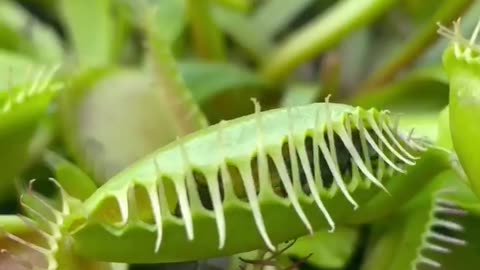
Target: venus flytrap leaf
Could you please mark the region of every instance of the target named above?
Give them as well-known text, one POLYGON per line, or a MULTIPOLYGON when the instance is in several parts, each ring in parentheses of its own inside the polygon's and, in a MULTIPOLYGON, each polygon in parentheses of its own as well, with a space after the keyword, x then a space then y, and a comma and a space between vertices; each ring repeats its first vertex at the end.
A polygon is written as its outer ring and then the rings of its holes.
MULTIPOLYGON (((281 242, 308 234, 311 230, 334 229, 336 224, 347 224, 357 208, 367 207, 370 199, 395 185, 397 172, 382 160, 375 161, 379 156, 373 149, 360 143, 367 129, 376 144, 391 146, 379 148, 399 167, 411 167, 399 157, 406 155, 397 146, 401 145, 409 153, 415 156, 423 154, 413 149, 415 140, 398 130, 391 130, 393 138, 386 133, 388 117, 386 113, 327 102, 261 112, 257 108, 255 114, 215 125, 177 140, 144 158, 118 174, 97 190, 84 204, 84 213, 74 217, 72 223, 83 224, 71 231, 76 251, 86 257, 101 260, 137 263, 173 262, 227 255, 262 248, 274 249, 281 242), (289 227, 288 231, 278 226, 279 222, 289 227), (371 130, 375 121, 375 127, 382 127, 376 132, 371 130), (245 233, 238 235, 240 228, 245 233), (366 155, 369 162, 363 160, 366 155), (158 189, 158 193, 149 190, 158 189)), ((380 209, 383 205, 373 205, 380 209)))
POLYGON ((375 231, 375 236, 368 250, 369 255, 361 269, 363 270, 376 269, 397 270, 404 269, 436 269, 442 265, 425 254, 429 252, 441 253, 444 256, 454 256, 453 254, 449 254, 451 246, 460 245, 465 245, 464 240, 448 236, 445 231, 440 232, 436 231, 436 227, 443 227, 448 230, 456 230, 458 224, 445 220, 445 217, 440 217, 434 214, 444 211, 441 202, 436 202, 435 196, 429 200, 425 200, 409 211, 390 220, 384 224, 383 230, 379 230, 375 231))
POLYGON ((305 236, 299 239, 289 248, 285 252, 285 254, 296 259, 301 259, 312 253, 307 262, 310 265, 321 268, 334 269, 343 269, 355 251, 355 248, 360 240, 360 232, 358 228, 346 227, 340 227, 336 229, 335 233, 330 233, 326 231, 321 231, 317 232, 312 236, 305 236))
POLYGON ((444 66, 449 76, 450 88, 450 101, 449 105, 450 125, 453 146, 455 150, 475 193, 480 196, 480 161, 479 149, 471 143, 476 141, 480 135, 480 128, 477 117, 480 112, 480 92, 477 85, 480 83, 478 55, 479 49, 476 41, 480 26, 480 22, 475 28, 470 38, 464 37, 460 31, 460 21, 455 21, 453 31, 440 25, 439 32, 451 40, 451 44, 445 51, 443 57, 444 66))
POLYGON ((349 217, 354 223, 365 223, 366 220, 371 220, 383 218, 396 211, 426 186, 437 175, 451 166, 449 154, 441 150, 431 149, 422 155, 422 158, 415 165, 408 168, 405 174, 399 174, 393 178, 392 184, 389 186, 390 196, 382 193, 378 193, 370 199, 366 206, 349 217))
POLYGON ((13 187, 14 178, 20 173, 29 160, 29 150, 30 144, 42 119, 47 116, 47 110, 52 100, 57 94, 62 87, 61 83, 53 82, 53 77, 56 69, 51 69, 38 72, 31 83, 18 85, 5 93, 0 103, 0 148, 2 152, 0 156, 2 175, 0 179, 0 200, 4 200, 9 198, 13 195, 11 191, 13 187))
MULTIPOLYGON (((8 230, 8 224, 0 224, 1 228, 0 248, 2 249, 2 254, 6 255, 9 259, 8 263, 10 268, 23 266, 28 269, 41 270, 50 270, 63 269, 74 270, 78 269, 91 270, 108 270, 125 269, 125 266, 89 260, 90 259, 77 256, 72 247, 71 237, 63 232, 63 227, 71 227, 75 225, 70 223, 69 216, 76 215, 75 212, 80 203, 79 201, 69 196, 60 186, 55 180, 50 180, 59 188, 60 198, 60 203, 58 207, 47 199, 41 195, 32 190, 33 181, 31 181, 28 192, 21 197, 21 203, 24 210, 32 219, 20 216, 15 219, 9 218, 9 223, 16 222, 15 230, 8 230), (25 228, 24 231, 19 231, 19 228, 25 228), (3 241, 7 245, 2 245, 3 241), (21 221, 23 225, 19 224, 21 221)), ((0 265, 5 262, 1 260, 0 265)), ((4 221, 4 216, 0 221, 4 221)))
POLYGON ((457 262, 456 266, 460 269, 471 269, 466 267, 459 267, 464 263, 456 260, 466 251, 470 249, 469 245, 470 239, 469 235, 473 235, 476 227, 465 226, 465 217, 471 213, 469 206, 476 200, 473 194, 459 179, 454 170, 447 170, 437 176, 420 192, 411 200, 405 206, 400 212, 376 225, 375 229, 372 233, 373 238, 367 250, 368 257, 361 270, 376 269, 385 269, 389 270, 398 269, 451 269, 452 262, 457 262), (447 267, 444 262, 450 262, 447 267))
POLYGON ((15 215, 0 215, 0 227, 5 231, 12 233, 24 233, 30 231, 30 228, 23 222, 21 218, 15 215))
POLYGON ((45 263, 41 255, 34 251, 29 247, 16 244, 6 236, 11 234, 22 238, 29 242, 34 241, 32 242, 38 241, 39 235, 34 232, 24 221, 25 218, 21 218, 13 215, 0 215, 0 269, 18 270, 31 269, 33 265, 42 265, 45 263))
POLYGON ((18 85, 25 84, 30 80, 31 73, 33 70, 37 70, 41 67, 35 60, 24 55, 4 50, 0 50, 0 77, 3 78, 0 82, 0 89, 4 91, 18 85))
POLYGON ((77 167, 54 152, 50 151, 46 151, 44 155, 44 159, 47 164, 55 173, 55 177, 59 183, 64 188, 66 192, 72 196, 81 200, 87 199, 90 195, 94 193, 97 187, 94 181, 85 173, 81 169, 77 167))

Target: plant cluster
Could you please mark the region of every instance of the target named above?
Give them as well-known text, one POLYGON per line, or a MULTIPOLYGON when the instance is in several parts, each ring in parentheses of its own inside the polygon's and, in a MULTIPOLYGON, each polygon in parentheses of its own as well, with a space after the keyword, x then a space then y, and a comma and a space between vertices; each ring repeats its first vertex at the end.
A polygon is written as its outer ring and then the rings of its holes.
POLYGON ((480 47, 476 41, 480 31, 479 4, 469 0, 343 0, 339 1, 285 0, 5 0, 0 3, 0 172, 0 269, 69 270, 181 269, 181 268, 265 270, 273 269, 368 270, 476 269, 476 255, 480 250, 480 150, 475 139, 480 138, 480 47))

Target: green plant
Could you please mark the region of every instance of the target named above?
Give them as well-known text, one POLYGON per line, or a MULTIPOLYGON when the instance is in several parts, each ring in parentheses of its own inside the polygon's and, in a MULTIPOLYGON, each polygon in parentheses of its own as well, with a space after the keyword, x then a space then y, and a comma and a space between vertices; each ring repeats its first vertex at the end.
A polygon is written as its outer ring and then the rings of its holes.
POLYGON ((465 39, 460 30, 460 19, 454 23, 454 29, 451 31, 443 27, 440 28, 442 34, 446 35, 451 40, 451 44, 444 54, 443 58, 444 64, 449 76, 450 86, 450 99, 449 103, 450 123, 452 134, 452 142, 474 191, 480 195, 479 179, 480 173, 478 169, 480 158, 477 153, 477 148, 469 143, 475 140, 480 134, 480 129, 477 124, 476 117, 480 112, 480 108, 478 100, 478 90, 476 86, 479 79, 477 72, 477 49, 475 44, 480 26, 480 22, 475 28, 469 40, 465 39))
POLYGON ((98 0, 7 0, 0 4, 0 93, 0 269, 124 270, 181 268, 192 261, 203 270, 213 268, 211 259, 222 255, 229 262, 220 269, 266 270, 271 269, 359 270, 382 269, 475 269, 474 261, 480 248, 478 225, 480 210, 477 194, 475 107, 468 105, 475 101, 477 15, 480 5, 468 0, 385 1, 241 0, 98 0), (461 15, 465 19, 451 31, 441 26, 439 32, 451 40, 438 38, 436 21, 444 25, 461 15), (462 37, 460 27, 473 29, 471 42, 462 37), (60 64, 58 69, 39 70, 60 64), (458 98, 466 90, 468 98, 458 98))

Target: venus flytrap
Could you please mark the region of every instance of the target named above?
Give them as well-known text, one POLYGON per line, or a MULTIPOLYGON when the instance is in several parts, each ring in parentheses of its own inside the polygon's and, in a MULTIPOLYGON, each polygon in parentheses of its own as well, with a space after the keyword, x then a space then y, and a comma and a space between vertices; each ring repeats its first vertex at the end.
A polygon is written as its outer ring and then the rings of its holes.
POLYGON ((7 244, 1 248, 2 254, 10 258, 12 265, 23 266, 21 269, 44 270, 64 269, 69 270, 83 269, 88 270, 110 270, 125 269, 125 265, 115 264, 92 260, 78 256, 73 249, 71 236, 63 231, 65 227, 71 227, 75 225, 70 223, 69 215, 76 210, 81 204, 79 200, 72 197, 65 192, 55 180, 50 179, 54 185, 59 186, 60 202, 58 209, 56 204, 32 190, 34 180, 30 181, 28 192, 21 196, 20 202, 24 211, 30 218, 19 215, 14 218, 9 218, 9 223, 16 222, 15 230, 7 230, 5 224, 5 219, 9 216, 3 216, 0 220, 2 228, 0 235, 2 236, 1 240, 7 244), (17 232, 19 227, 24 228, 21 233, 17 232))
POLYGON ((399 214, 386 221, 381 225, 377 225, 373 233, 373 238, 367 252, 369 254, 361 270, 380 269, 391 270, 410 269, 414 270, 421 269, 437 269, 441 267, 441 263, 436 259, 437 255, 453 257, 457 254, 452 254, 451 250, 459 246, 462 247, 468 243, 465 240, 464 229, 460 224, 460 218, 468 213, 462 209, 453 201, 443 198, 441 190, 436 193, 424 193, 399 214))
POLYGON ((14 179, 18 173, 22 170, 28 161, 29 157, 29 146, 41 121, 46 115, 47 110, 52 100, 63 86, 60 82, 54 82, 53 78, 57 68, 51 69, 44 69, 35 74, 31 82, 16 86, 2 93, 0 100, 0 149, 2 149, 0 156, 0 161, 2 173, 0 180, 0 200, 4 200, 11 197, 14 179))
POLYGON ((361 270, 378 269, 394 270, 399 269, 475 269, 469 260, 478 253, 478 248, 474 242, 478 234, 477 226, 480 206, 476 197, 469 187, 467 182, 463 181, 464 173, 461 168, 456 162, 456 156, 453 149, 449 125, 449 109, 447 106, 438 116, 437 135, 431 139, 434 143, 433 147, 448 153, 448 157, 450 165, 448 169, 439 166, 437 174, 431 176, 432 180, 410 200, 406 202, 400 211, 375 225, 367 252, 368 256, 361 270))
POLYGON ((261 248, 275 249, 276 244, 323 228, 334 231, 336 222, 345 222, 355 209, 364 204, 377 193, 387 189, 396 180, 394 176, 415 163, 413 156, 422 152, 413 139, 389 128, 385 112, 350 107, 345 105, 324 103, 292 108, 260 112, 258 106, 255 114, 215 125, 174 142, 127 168, 95 192, 84 204, 89 221, 73 233, 79 252, 85 256, 110 261, 128 260, 134 262, 182 261, 231 254, 261 248), (275 225, 287 222, 290 230, 286 231, 275 225), (239 237, 234 232, 240 229, 250 232, 239 237), (111 243, 108 248, 98 245, 98 241, 111 243), (132 244, 138 241, 142 247, 132 244), (177 249, 186 251, 178 254, 177 249))
MULTIPOLYGON (((285 253, 277 258, 278 268, 289 265, 288 253, 283 252, 284 243, 320 232, 332 237, 322 247, 329 249, 333 242, 342 241, 345 256, 333 263, 310 254, 311 242, 306 241, 294 255, 300 259, 317 259, 316 267, 345 268, 350 257, 357 259, 359 227, 375 224, 374 238, 364 269, 427 269, 438 266, 455 251, 463 247, 468 237, 475 237, 455 214, 476 213, 480 208, 469 196, 437 193, 441 188, 463 185, 462 181, 445 181, 441 179, 457 180, 451 161, 456 159, 445 139, 444 127, 439 129, 440 140, 420 138, 395 122, 396 116, 389 112, 370 107, 386 107, 367 102, 356 107, 327 101, 301 106, 292 105, 264 112, 255 100, 253 114, 209 126, 187 87, 200 89, 196 93, 214 113, 208 117, 211 122, 232 117, 220 111, 222 105, 232 112, 236 108, 212 96, 226 95, 225 89, 268 88, 255 74, 255 63, 250 64, 231 42, 219 46, 217 28, 210 19, 204 24, 194 19, 191 29, 195 32, 215 33, 207 39, 206 56, 225 57, 223 50, 228 48, 229 56, 252 69, 248 74, 237 70, 225 70, 228 65, 204 64, 195 66, 206 85, 188 84, 188 72, 179 73, 175 58, 188 57, 195 47, 182 44, 183 19, 173 22, 175 27, 167 31, 155 24, 176 12, 184 12, 178 1, 161 13, 150 13, 152 5, 118 6, 130 15, 132 22, 123 20, 125 14, 111 13, 110 6, 118 7, 107 0, 92 7, 98 16, 86 24, 88 5, 62 3, 66 25, 82 67, 93 65, 95 69, 83 69, 79 77, 74 76, 61 97, 59 111, 63 144, 50 146, 57 151, 35 151, 45 162, 31 167, 56 178, 49 180, 59 191, 48 197, 34 191, 32 181, 29 188, 20 192, 21 217, 0 216, 0 249, 8 260, 8 268, 48 270, 117 270, 113 262, 139 264, 181 262, 233 255, 256 250, 262 255, 285 253), (118 33, 134 32, 140 27, 146 50, 142 53, 116 51, 127 43, 115 42, 118 33), (87 25, 97 25, 91 22, 101 22, 93 32, 106 34, 91 44, 87 25), (103 66, 121 58, 144 66, 103 66), (338 230, 346 227, 353 228, 343 240, 338 230), (131 24, 126 31, 111 25, 131 24), (78 15, 73 6, 82 6, 78 15), (60 156, 65 149, 71 156, 60 156)), ((395 1, 364 0, 360 1, 345 0, 333 5, 318 19, 293 35, 271 55, 273 61, 263 61, 258 74, 281 90, 289 85, 280 83, 303 61, 329 48, 355 28, 385 12, 395 1)), ((233 28, 232 21, 254 26, 227 12, 212 15, 226 21, 223 28, 247 40, 240 45, 254 52, 256 60, 263 58, 274 37, 290 33, 291 23, 298 13, 310 0, 280 14, 287 20, 268 20, 268 11, 255 22, 266 21, 268 35, 242 35, 259 30, 233 28)), ((32 137, 18 127, 36 128, 36 124, 26 124, 28 112, 45 111, 55 91, 51 91, 40 109, 16 110, 28 100, 24 95, 0 95, 0 121, 5 113, 13 113, 0 122, 0 135, 28 142, 32 137)), ((389 90, 403 88, 422 88, 418 81, 445 83, 445 79, 434 69, 421 71, 407 81, 388 88, 387 95, 396 96, 389 90)), ((460 47, 461 56, 476 54, 477 46, 442 28, 460 47)), ((476 75, 462 64, 455 63, 461 72, 451 87, 462 88, 466 77, 476 75)), ((269 102, 264 107, 279 107, 278 98, 285 92, 274 91, 261 96, 269 102)), ((53 87, 53 83, 43 83, 41 75, 29 88, 53 87)), ((0 158, 0 164, 14 170, 13 176, 23 177, 16 168, 0 158)), ((470 1, 448 2, 445 6, 459 7, 470 1)), ((445 17, 459 10, 441 9, 445 17)), ((306 83, 300 76, 294 75, 293 82, 306 83)), ((241 99, 228 93, 243 108, 241 99)), ((15 148, 10 153, 29 153, 15 148)), ((250 265, 247 269, 260 269, 260 265, 250 265)), ((412 126, 423 125, 415 119, 412 126)), ((376 31, 368 31, 378 40, 376 31)), ((393 98, 396 105, 403 103, 393 98)))
MULTIPOLYGON (((280 243, 321 230, 335 231, 336 226, 369 222, 376 220, 385 214, 384 208, 392 212, 413 195, 398 186, 404 185, 414 190, 423 184, 412 185, 410 181, 402 182, 403 175, 425 165, 416 163, 423 162, 427 145, 395 127, 388 112, 331 103, 327 102, 261 112, 256 101, 254 114, 221 123, 180 138, 133 164, 109 180, 83 202, 70 196, 61 188, 64 200, 62 210, 45 207, 39 215, 29 211, 38 218, 53 217, 47 228, 54 238, 44 252, 48 262, 46 269, 55 269, 60 264, 68 264, 70 257, 80 256, 89 260, 134 263, 177 262, 229 255, 257 249, 275 250, 280 243), (375 199, 383 193, 394 199, 375 199), (246 233, 237 235, 239 229, 246 233)), ((418 181, 425 181, 420 173, 412 175, 418 181)), ((35 205, 46 205, 37 200, 35 205)))
POLYGON ((443 55, 443 63, 449 77, 450 87, 450 101, 449 105, 450 125, 453 146, 455 150, 475 193, 480 196, 480 159, 479 149, 476 144, 471 144, 480 138, 480 125, 478 125, 478 115, 480 115, 480 92, 479 88, 480 84, 479 67, 480 67, 479 56, 480 49, 476 43, 477 36, 480 30, 480 20, 469 39, 465 38, 460 31, 460 19, 454 23, 453 31, 440 25, 439 33, 447 37, 451 40, 451 44, 445 51, 443 55))

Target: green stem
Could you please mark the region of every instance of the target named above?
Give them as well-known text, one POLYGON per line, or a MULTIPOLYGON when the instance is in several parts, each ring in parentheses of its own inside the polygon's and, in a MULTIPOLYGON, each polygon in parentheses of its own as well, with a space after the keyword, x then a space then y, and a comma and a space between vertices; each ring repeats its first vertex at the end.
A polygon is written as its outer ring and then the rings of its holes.
POLYGON ((197 52, 201 57, 209 59, 224 59, 225 56, 223 40, 223 36, 216 24, 214 22, 211 13, 210 4, 210 0, 189 0, 189 16, 190 14, 192 32, 194 44, 197 52))
POLYGON ((390 80, 404 67, 411 63, 434 41, 438 38, 437 31, 437 22, 447 23, 459 16, 472 2, 472 0, 457 0, 453 1, 443 1, 443 3, 437 11, 424 25, 417 30, 407 42, 401 44, 401 49, 396 52, 393 56, 375 70, 372 74, 362 85, 359 89, 369 89, 384 84, 390 80))
POLYGON ((335 45, 347 35, 353 31, 366 25, 381 14, 391 6, 397 0, 344 0, 336 4, 323 14, 320 15, 305 27, 294 33, 285 41, 265 60, 262 72, 263 76, 270 82, 275 83, 285 78, 287 74, 303 63, 311 59, 335 45))

